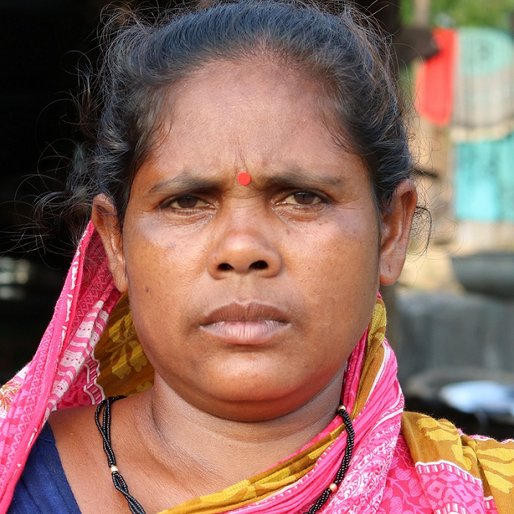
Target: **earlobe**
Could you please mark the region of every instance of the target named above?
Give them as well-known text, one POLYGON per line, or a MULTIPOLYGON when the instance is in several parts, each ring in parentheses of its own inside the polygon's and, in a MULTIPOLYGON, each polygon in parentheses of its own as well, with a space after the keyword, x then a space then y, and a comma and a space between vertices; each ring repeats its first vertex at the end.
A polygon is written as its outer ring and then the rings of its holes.
POLYGON ((116 288, 123 293, 127 291, 127 283, 125 261, 122 240, 122 235, 117 214, 116 209, 112 201, 104 193, 96 196, 93 202, 92 219, 96 229, 102 240, 108 263, 116 288))
POLYGON ((379 272, 380 270, 380 283, 383 285, 391 285, 397 280, 403 267, 408 247, 412 220, 416 209, 417 201, 417 195, 415 186, 411 180, 404 180, 397 187, 393 195, 391 202, 386 211, 382 215, 382 227, 379 272))

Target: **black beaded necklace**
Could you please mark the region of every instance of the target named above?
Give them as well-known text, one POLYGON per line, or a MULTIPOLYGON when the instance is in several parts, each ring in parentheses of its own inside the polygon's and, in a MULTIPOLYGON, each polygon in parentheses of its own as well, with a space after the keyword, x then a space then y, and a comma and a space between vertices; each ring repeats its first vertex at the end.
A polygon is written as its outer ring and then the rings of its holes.
MULTIPOLYGON (((126 499, 131 513, 134 514, 146 514, 140 503, 130 494, 128 486, 118 469, 116 465, 116 458, 111 443, 111 404, 125 396, 116 396, 104 399, 97 406, 95 413, 95 419, 96 425, 103 439, 103 447, 107 460, 114 486, 126 499)), ((350 463, 354 444, 354 431, 352 422, 350 417, 344 406, 338 406, 337 412, 342 418, 346 428, 347 434, 347 443, 342 461, 333 481, 321 494, 316 501, 305 514, 314 514, 318 512, 328 500, 332 494, 336 491, 343 480, 350 463)))

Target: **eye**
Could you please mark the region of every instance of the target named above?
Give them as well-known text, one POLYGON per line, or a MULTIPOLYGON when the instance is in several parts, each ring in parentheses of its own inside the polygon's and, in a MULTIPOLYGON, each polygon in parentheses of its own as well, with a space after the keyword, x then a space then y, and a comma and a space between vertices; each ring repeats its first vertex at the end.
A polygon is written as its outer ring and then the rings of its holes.
POLYGON ((166 209, 182 210, 195 209, 204 207, 208 205, 208 203, 201 199, 195 196, 191 195, 186 195, 178 197, 166 201, 161 204, 161 208, 166 209))
POLYGON ((323 199, 318 194, 308 191, 299 191, 289 195, 283 202, 284 204, 303 205, 313 205, 318 204, 323 202, 323 199))

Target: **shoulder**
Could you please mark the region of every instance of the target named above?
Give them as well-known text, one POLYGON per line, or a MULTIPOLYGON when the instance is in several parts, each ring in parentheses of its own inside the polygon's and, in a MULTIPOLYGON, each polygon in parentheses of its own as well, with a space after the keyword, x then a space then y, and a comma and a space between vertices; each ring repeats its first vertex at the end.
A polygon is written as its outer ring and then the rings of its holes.
POLYGON ((17 485, 9 510, 9 514, 20 514, 38 512, 59 512, 80 513, 79 508, 66 478, 55 443, 53 432, 47 423, 35 442, 27 461, 22 475, 17 485))
MULTIPOLYGON (((106 455, 103 449, 103 439, 96 425, 95 418, 96 406, 81 407, 61 410, 52 414, 49 421, 55 438, 55 443, 65 475, 81 512, 85 513, 108 512, 120 512, 126 508, 126 500, 114 489, 106 455)), ((129 461, 135 454, 132 437, 133 427, 130 408, 125 408, 122 401, 118 403, 113 412, 113 438, 116 442, 116 457, 129 461)))
POLYGON ((489 437, 478 435, 469 435, 465 434, 451 422, 445 419, 436 419, 424 414, 413 412, 404 412, 402 419, 402 434, 405 438, 412 455, 423 461, 439 456, 455 462, 464 468, 470 470, 481 462, 485 453, 491 455, 495 454, 507 463, 512 465, 512 471, 514 476, 514 439, 509 439, 501 442, 489 437))
MULTIPOLYGON (((509 512, 501 509, 512 505, 514 501, 514 440, 499 441, 483 436, 465 434, 447 419, 435 419, 423 414, 408 412, 404 412, 402 420, 402 434, 406 441, 419 475, 433 478, 438 476, 444 481, 453 480, 469 484, 470 488, 480 491, 482 498, 493 498, 499 512, 509 512)), ((428 478, 424 481, 428 484, 428 478)))

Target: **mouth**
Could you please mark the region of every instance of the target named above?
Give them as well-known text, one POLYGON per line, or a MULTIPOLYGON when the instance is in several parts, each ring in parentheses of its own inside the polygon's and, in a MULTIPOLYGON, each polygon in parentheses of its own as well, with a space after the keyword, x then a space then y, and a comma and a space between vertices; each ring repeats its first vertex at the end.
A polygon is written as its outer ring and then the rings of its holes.
POLYGON ((291 324, 286 313, 274 306, 257 302, 239 303, 234 302, 215 309, 207 315, 200 325, 201 329, 216 337, 221 339, 228 343, 242 345, 257 345, 268 341, 291 324))

